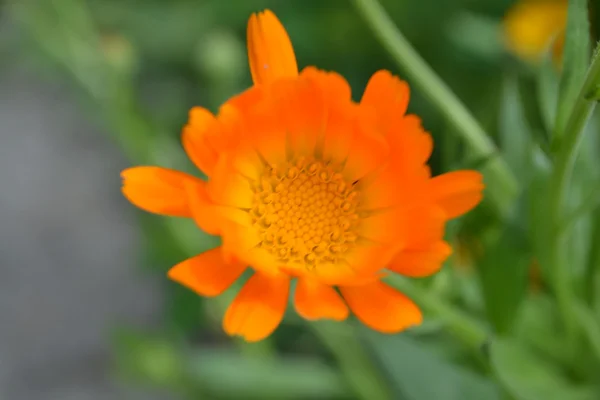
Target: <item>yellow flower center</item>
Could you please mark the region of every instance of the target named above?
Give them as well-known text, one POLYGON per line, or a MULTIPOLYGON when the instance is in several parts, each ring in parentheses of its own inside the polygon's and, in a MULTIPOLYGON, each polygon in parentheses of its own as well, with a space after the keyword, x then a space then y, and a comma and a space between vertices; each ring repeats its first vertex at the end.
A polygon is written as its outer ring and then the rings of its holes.
POLYGON ((341 261, 357 240, 357 223, 359 218, 357 212, 358 193, 353 184, 346 181, 336 167, 314 159, 299 158, 287 163, 266 168, 253 186, 254 194, 252 213, 254 225, 261 239, 260 246, 284 265, 296 264, 312 270, 319 263, 336 263, 341 261))

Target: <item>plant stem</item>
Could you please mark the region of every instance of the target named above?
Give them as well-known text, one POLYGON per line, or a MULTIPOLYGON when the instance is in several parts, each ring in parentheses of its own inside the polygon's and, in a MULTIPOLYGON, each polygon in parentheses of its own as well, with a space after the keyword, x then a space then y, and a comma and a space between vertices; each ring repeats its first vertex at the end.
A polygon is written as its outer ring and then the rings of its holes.
POLYGON ((490 181, 488 185, 490 197, 503 213, 508 209, 518 192, 517 182, 504 161, 498 154, 498 150, 492 141, 474 117, 458 98, 414 49, 398 29, 377 0, 353 0, 356 7, 372 30, 397 63, 428 98, 431 102, 461 135, 471 148, 476 158, 485 158, 490 157, 486 167, 490 181))
POLYGON ((576 325, 572 314, 573 306, 573 294, 569 278, 567 249, 568 251, 568 235, 562 226, 570 184, 570 179, 578 151, 578 147, 582 140, 584 132, 584 128, 596 105, 596 100, 587 98, 600 83, 600 45, 598 45, 577 100, 567 121, 566 127, 556 157, 551 180, 551 216, 553 225, 552 240, 550 244, 552 251, 551 264, 552 281, 557 300, 570 345, 576 346, 576 325))

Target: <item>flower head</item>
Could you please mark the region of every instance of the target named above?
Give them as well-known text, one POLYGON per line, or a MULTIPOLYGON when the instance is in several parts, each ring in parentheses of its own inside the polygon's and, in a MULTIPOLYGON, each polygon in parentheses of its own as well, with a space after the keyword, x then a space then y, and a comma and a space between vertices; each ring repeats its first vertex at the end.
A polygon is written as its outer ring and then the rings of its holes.
POLYGON ((416 116, 406 114, 409 98, 408 85, 388 72, 379 70, 370 80, 359 104, 352 101, 350 86, 340 75, 308 67, 298 73, 294 52, 287 33, 273 13, 266 11, 251 17, 248 26, 248 50, 254 86, 227 101, 216 115, 201 107, 193 108, 183 134, 183 146, 191 159, 209 178, 205 181, 183 173, 156 167, 137 167, 123 171, 125 197, 140 208, 160 214, 193 218, 202 230, 222 237, 222 245, 172 267, 168 276, 204 296, 216 296, 228 288, 250 266, 254 271, 224 315, 224 330, 252 342, 265 338, 277 328, 287 307, 291 279, 297 280, 293 301, 298 314, 307 319, 345 319, 351 310, 365 325, 382 332, 398 332, 423 320, 418 307, 403 295, 380 281, 387 271, 415 277, 435 274, 452 250, 443 239, 445 222, 470 210, 482 200, 482 176, 476 171, 457 171, 432 178, 426 163, 432 150, 432 140, 416 116))
POLYGON ((521 0, 510 9, 504 18, 504 34, 507 46, 513 53, 527 61, 537 61, 550 49, 555 60, 560 60, 564 42, 564 32, 566 28, 567 16, 567 0, 521 0))

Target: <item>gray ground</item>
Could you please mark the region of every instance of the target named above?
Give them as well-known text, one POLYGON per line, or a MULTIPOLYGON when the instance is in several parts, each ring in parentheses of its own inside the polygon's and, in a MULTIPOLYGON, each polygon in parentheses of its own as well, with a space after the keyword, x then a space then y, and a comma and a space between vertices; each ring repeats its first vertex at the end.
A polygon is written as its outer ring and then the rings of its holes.
POLYGON ((107 331, 119 321, 141 326, 151 326, 161 303, 161 292, 157 281, 141 276, 134 266, 139 244, 132 207, 121 197, 119 171, 127 164, 102 132, 90 125, 75 99, 63 88, 50 84, 16 68, 0 69, 0 272, 0 400, 78 400, 163 399, 167 397, 119 387, 108 377, 110 358, 107 331))

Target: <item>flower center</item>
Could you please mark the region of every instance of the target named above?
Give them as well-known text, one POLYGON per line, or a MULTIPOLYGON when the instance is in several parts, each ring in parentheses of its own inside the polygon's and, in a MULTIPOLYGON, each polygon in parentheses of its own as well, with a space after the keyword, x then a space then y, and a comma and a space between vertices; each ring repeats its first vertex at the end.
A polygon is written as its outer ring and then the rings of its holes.
POLYGON ((268 252, 284 265, 295 264, 311 269, 320 263, 336 263, 342 260, 346 254, 354 245, 357 238, 356 228, 359 217, 356 211, 358 194, 353 184, 345 181, 338 168, 314 159, 299 158, 290 162, 265 169, 260 178, 253 184, 254 196, 253 207, 251 211, 254 226, 258 231, 261 239, 260 246, 268 252))

